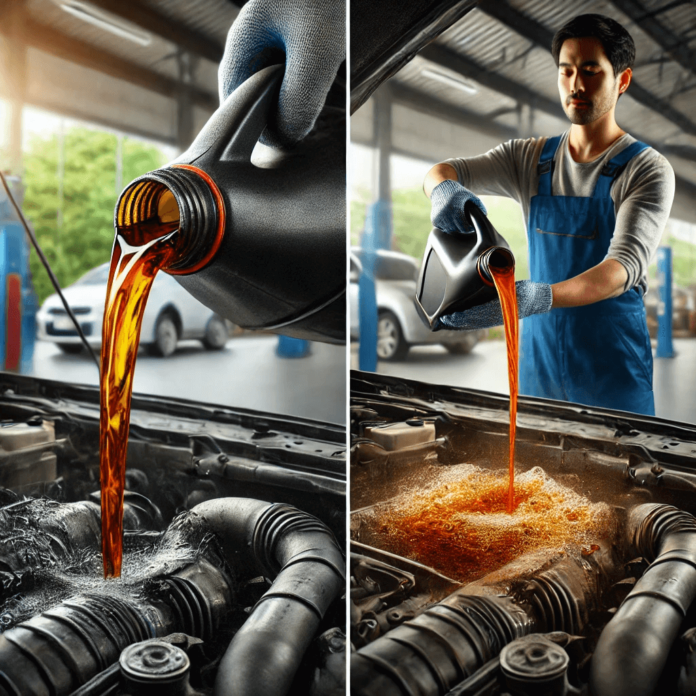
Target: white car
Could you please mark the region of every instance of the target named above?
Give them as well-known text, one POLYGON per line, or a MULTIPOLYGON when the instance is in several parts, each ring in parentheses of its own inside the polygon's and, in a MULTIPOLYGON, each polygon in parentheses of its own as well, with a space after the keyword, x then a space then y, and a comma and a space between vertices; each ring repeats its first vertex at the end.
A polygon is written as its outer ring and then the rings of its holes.
MULTIPOLYGON (((229 337, 228 323, 193 297, 168 274, 160 271, 156 277, 149 295, 141 329, 141 343, 153 354, 165 357, 174 353, 178 341, 184 339, 200 339, 207 349, 218 350, 224 347, 229 337)), ((101 345, 103 316, 109 267, 107 262, 91 270, 74 283, 62 290, 90 345, 97 346, 101 345)), ((54 294, 46 299, 36 316, 38 339, 56 343, 65 353, 78 353, 84 346, 58 295, 54 294)))
MULTIPOLYGON (((418 315, 414 302, 419 265, 416 260, 403 253, 380 249, 377 253, 375 280, 378 315, 378 333, 377 354, 379 359, 396 361, 405 359, 412 345, 441 344, 451 353, 465 354, 471 351, 485 331, 456 331, 446 330, 431 332, 418 315)), ((351 340, 359 340, 358 286, 364 251, 359 248, 351 248, 350 285, 349 292, 351 340)))

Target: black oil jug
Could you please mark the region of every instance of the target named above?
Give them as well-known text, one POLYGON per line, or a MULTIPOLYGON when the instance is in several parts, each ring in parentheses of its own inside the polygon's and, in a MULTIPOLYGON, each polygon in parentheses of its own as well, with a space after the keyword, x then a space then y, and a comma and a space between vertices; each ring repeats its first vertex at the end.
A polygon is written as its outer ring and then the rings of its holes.
POLYGON ((334 343, 345 342, 346 309, 345 178, 345 111, 325 108, 312 132, 289 152, 270 151, 252 163, 252 153, 276 105, 284 68, 273 65, 252 76, 229 96, 205 125, 189 149, 171 164, 138 178, 124 190, 115 209, 116 230, 146 221, 179 222, 177 249, 183 249, 176 262, 164 269, 198 300, 222 316, 245 328, 267 330, 294 337, 334 343))
POLYGON ((417 283, 415 303, 420 317, 433 332, 443 328, 438 320, 441 316, 468 309, 497 298, 497 293, 489 268, 514 268, 514 257, 505 239, 500 235, 477 205, 468 200, 463 213, 475 230, 469 234, 451 234, 434 227, 429 236, 417 283))

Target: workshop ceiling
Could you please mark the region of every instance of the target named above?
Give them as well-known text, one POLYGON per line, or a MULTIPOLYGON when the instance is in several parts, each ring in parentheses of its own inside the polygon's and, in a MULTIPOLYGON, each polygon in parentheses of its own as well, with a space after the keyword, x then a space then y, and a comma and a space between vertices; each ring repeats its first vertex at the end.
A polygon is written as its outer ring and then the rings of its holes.
MULTIPOLYGON (((438 160, 445 146, 449 146, 449 156, 470 155, 509 138, 559 134, 569 127, 560 103, 557 88, 557 71, 549 50, 554 32, 567 21, 580 13, 600 13, 614 18, 629 30, 635 41, 637 54, 632 85, 617 106, 617 122, 628 132, 659 150, 669 159, 677 176, 677 197, 672 215, 696 223, 696 2, 692 0, 608 0, 578 3, 574 0, 481 0, 476 7, 427 46, 382 87, 394 103, 392 141, 395 151, 429 160, 438 160), (435 148, 432 135, 420 138, 413 134, 427 130, 412 117, 399 116, 399 108, 422 113, 425 119, 436 117, 452 125, 460 138, 435 148), (473 130, 481 134, 474 143, 461 141, 473 130)), ((365 124, 370 110, 355 115, 357 142, 375 143, 365 124)), ((441 139, 452 136, 452 131, 444 128, 441 139)))
POLYGON ((3 79, 2 96, 71 116, 183 146, 217 106, 217 66, 222 56, 226 35, 240 8, 228 0, 3 0, 0 9, 0 39, 7 44, 4 70, 23 73, 23 81, 3 79), (186 132, 182 133, 181 102, 190 103, 194 114, 183 120, 186 132), (25 49, 23 63, 16 56, 25 49))
MULTIPOLYGON (((548 48, 555 29, 580 12, 596 12, 614 17, 630 30, 636 42, 637 54, 633 84, 617 105, 617 119, 624 129, 655 147, 669 159, 678 177, 674 216, 696 223, 696 2, 692 0, 602 0, 578 3, 574 0, 481 0, 477 6, 433 41, 386 83, 394 106, 392 144, 395 151, 429 160, 440 158, 447 147, 449 154, 473 154, 507 138, 561 133, 568 125, 557 96, 555 67, 548 48), (481 135, 472 142, 462 142, 472 129, 481 135), (446 124, 434 130, 433 123, 446 124)), ((0 49, 4 43, 5 71, 22 72, 23 82, 0 75, 0 97, 19 98, 25 103, 184 147, 217 106, 217 65, 222 55, 226 34, 240 9, 230 0, 3 0, 0 4, 0 49), (84 18, 86 14, 124 23, 126 36, 119 36, 84 18), (23 62, 18 59, 18 47, 25 47, 23 62)), ((354 115, 358 142, 374 143, 374 136, 365 122, 371 113, 369 103, 354 115)))

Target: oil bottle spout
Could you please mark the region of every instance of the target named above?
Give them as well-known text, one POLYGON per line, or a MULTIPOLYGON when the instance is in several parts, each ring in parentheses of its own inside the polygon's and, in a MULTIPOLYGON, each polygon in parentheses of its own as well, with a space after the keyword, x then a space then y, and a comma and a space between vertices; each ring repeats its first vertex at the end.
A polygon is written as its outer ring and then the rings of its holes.
POLYGON ((421 318, 431 330, 439 330, 441 316, 468 309, 497 298, 497 294, 490 269, 515 268, 514 256, 506 241, 494 227, 485 214, 472 202, 466 202, 464 213, 474 230, 471 234, 451 234, 434 227, 430 234, 421 266, 416 292, 415 304, 421 318))
POLYGON ((514 270, 515 264, 514 256, 508 248, 500 246, 491 246, 479 256, 477 262, 477 270, 483 282, 490 286, 494 285, 493 276, 490 269, 510 269, 514 270))
POLYGON ((321 114, 313 131, 289 152, 280 152, 278 157, 257 157, 256 145, 274 112, 284 68, 278 64, 259 71, 231 93, 206 124, 188 150, 169 165, 133 181, 123 193, 116 208, 116 231, 152 220, 157 223, 177 223, 176 259, 165 268, 188 292, 219 315, 244 328, 271 331, 295 337, 334 343, 345 342, 345 112, 328 108, 321 114))

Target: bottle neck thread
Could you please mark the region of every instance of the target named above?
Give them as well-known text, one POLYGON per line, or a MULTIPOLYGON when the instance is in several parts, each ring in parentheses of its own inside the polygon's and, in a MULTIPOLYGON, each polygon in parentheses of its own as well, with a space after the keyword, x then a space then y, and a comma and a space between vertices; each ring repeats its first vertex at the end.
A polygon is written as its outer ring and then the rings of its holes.
POLYGON ((486 285, 493 286, 494 282, 491 272, 491 268, 498 270, 510 269, 514 271, 515 265, 514 256, 510 250, 504 247, 498 246, 494 246, 489 248, 480 255, 477 261, 477 269, 480 277, 486 285))
POLYGON ((173 241, 177 252, 175 260, 164 270, 173 275, 192 273, 204 267, 214 256, 224 235, 225 223, 225 209, 222 195, 212 179, 203 171, 190 165, 174 165, 147 174, 135 180, 125 188, 116 206, 114 223, 117 231, 125 234, 124 230, 149 222, 169 223, 178 222, 178 231, 173 241))

